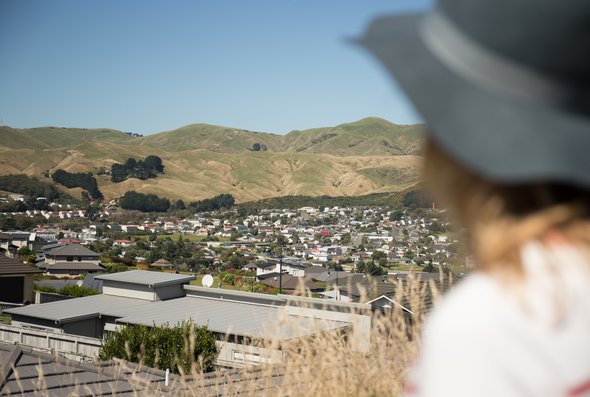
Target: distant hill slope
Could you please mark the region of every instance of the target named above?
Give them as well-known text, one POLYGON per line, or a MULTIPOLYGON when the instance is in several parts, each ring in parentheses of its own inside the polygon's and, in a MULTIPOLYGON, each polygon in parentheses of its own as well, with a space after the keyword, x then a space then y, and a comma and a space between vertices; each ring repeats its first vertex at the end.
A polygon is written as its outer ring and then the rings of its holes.
POLYGON ((143 181, 132 179, 114 185, 107 176, 97 177, 100 188, 107 199, 118 197, 130 190, 189 200, 200 199, 222 193, 231 193, 241 202, 288 195, 324 195, 337 196, 400 191, 418 181, 419 154, 423 133, 423 125, 399 126, 377 118, 368 118, 356 122, 337 126, 290 132, 286 136, 204 124, 196 124, 140 138, 110 129, 79 129, 48 127, 26 129, 0 128, 0 174, 21 173, 38 176, 61 168, 71 172, 95 172, 101 168, 109 169, 114 162, 124 162, 128 157, 142 158, 152 153, 162 158, 166 167, 164 174, 154 179, 143 181), (251 150, 256 142, 268 150, 262 151, 251 150))

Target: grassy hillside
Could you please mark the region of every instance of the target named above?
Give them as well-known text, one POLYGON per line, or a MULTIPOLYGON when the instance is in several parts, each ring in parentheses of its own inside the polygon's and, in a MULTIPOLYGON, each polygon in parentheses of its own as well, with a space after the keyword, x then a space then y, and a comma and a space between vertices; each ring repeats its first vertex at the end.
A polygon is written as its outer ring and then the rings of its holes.
MULTIPOLYGON (((333 127, 291 132, 283 136, 224 127, 196 124, 140 138, 131 137, 121 132, 107 129, 68 129, 52 127, 25 129, 0 128, 0 174, 21 173, 37 176, 60 169, 72 172, 95 172, 101 168, 109 169, 114 162, 124 162, 128 157, 142 158, 152 153, 162 158, 166 172, 157 178, 141 181, 133 178, 114 185, 107 176, 97 177, 100 189, 107 199, 118 197, 130 190, 193 201, 223 193, 231 193, 241 202, 288 195, 343 196, 400 191, 418 181, 419 155, 423 126, 398 126, 378 118, 368 118, 357 122, 333 127), (251 151, 255 142, 266 146, 267 151, 251 151)), ((74 190, 67 192, 77 195, 74 190)))

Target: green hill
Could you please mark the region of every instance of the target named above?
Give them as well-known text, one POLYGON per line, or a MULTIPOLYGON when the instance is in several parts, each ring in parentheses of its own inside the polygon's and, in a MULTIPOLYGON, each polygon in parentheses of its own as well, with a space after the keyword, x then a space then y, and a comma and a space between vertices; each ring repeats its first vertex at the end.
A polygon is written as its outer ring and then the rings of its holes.
MULTIPOLYGON (((144 137, 132 137, 122 132, 108 129, 81 129, 50 127, 27 129, 0 128, 0 174, 24 174, 37 176, 60 169, 72 172, 95 172, 102 168, 109 169, 114 162, 124 162, 128 157, 143 158, 151 154, 161 157, 165 166, 165 173, 156 178, 142 181, 133 178, 114 185, 108 176, 97 177, 100 189, 107 199, 119 197, 129 190, 192 201, 224 193, 232 193, 239 202, 290 195, 345 196, 399 191, 418 182, 419 154, 424 127, 419 125, 399 126, 377 118, 368 118, 356 122, 337 126, 290 132, 286 136, 204 124, 196 124, 144 137), (267 150, 252 151, 257 143, 267 150)), ((72 189, 71 194, 80 194, 72 189)))

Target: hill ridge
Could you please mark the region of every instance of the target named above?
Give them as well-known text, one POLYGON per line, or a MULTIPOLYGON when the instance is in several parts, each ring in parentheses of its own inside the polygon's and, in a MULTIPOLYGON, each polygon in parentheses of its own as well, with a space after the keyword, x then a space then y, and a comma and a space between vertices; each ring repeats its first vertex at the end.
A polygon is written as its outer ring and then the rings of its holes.
POLYGON ((166 167, 165 174, 147 182, 131 179, 118 184, 111 183, 108 176, 98 176, 99 186, 107 198, 119 197, 129 190, 188 200, 194 200, 230 192, 241 202, 264 198, 296 194, 339 196, 399 191, 418 181, 419 156, 424 127, 420 125, 397 125, 380 118, 370 117, 355 122, 299 131, 295 130, 283 135, 196 123, 176 129, 142 137, 133 137, 124 132, 105 128, 94 129, 49 127, 37 127, 33 129, 16 129, 0 126, 0 174, 22 173, 38 176, 61 168, 70 172, 96 172, 102 168, 108 170, 114 162, 124 163, 128 157, 141 158, 153 154, 162 158, 166 167))

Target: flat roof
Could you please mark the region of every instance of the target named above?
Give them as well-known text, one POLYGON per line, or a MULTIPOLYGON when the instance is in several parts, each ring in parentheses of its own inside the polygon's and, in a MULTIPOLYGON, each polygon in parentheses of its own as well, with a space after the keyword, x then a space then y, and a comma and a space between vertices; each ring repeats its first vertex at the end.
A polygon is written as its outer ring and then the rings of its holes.
POLYGON ((100 294, 90 296, 40 304, 35 304, 17 308, 4 310, 4 312, 14 315, 19 315, 37 318, 59 322, 68 322, 83 318, 87 318, 100 315, 119 317, 130 315, 135 311, 144 307, 148 307, 151 302, 146 300, 100 294))
POLYGON ((132 270, 118 273, 96 276, 94 279, 106 281, 112 281, 135 284, 154 286, 159 286, 189 282, 196 279, 197 277, 192 275, 178 274, 141 270, 132 270))
POLYGON ((207 326, 210 331, 222 334, 237 335, 262 339, 267 338, 271 336, 280 340, 287 340, 315 334, 320 332, 346 328, 351 323, 338 321, 318 319, 288 314, 284 306, 274 306, 192 296, 187 296, 182 298, 153 302, 148 306, 137 309, 127 316, 117 319, 116 323, 131 324, 140 324, 148 326, 162 326, 167 324, 173 326, 184 321, 191 320, 198 326, 207 326))

